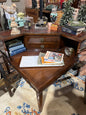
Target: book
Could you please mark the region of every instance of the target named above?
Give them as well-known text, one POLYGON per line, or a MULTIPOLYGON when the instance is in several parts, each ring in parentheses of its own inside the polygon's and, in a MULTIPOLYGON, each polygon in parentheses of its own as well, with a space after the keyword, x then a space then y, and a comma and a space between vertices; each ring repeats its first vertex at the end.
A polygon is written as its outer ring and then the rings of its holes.
POLYGON ((81 31, 74 31, 68 28, 64 27, 62 27, 62 31, 68 33, 75 35, 78 35, 83 32, 81 31))
POLYGON ((59 53, 50 51, 47 51, 44 57, 44 61, 47 62, 49 62, 58 63, 56 62, 61 63, 63 60, 64 54, 63 53, 59 53))
POLYGON ((85 26, 76 26, 64 25, 64 27, 65 27, 72 30, 73 31, 77 32, 78 31, 84 31, 85 30, 85 26))
POLYGON ((39 65, 42 64, 41 56, 42 57, 46 56, 45 55, 45 53, 40 52, 38 58, 37 62, 39 65))
POLYGON ((10 53, 11 52, 20 48, 23 48, 24 46, 24 44, 19 44, 21 45, 17 45, 9 48, 10 53))
MULTIPOLYGON (((27 68, 25 67, 58 67, 59 65, 55 64, 56 65, 50 64, 51 65, 38 63, 39 61, 40 63, 39 58, 40 60, 39 55, 35 56, 22 56, 20 62, 19 67, 23 68, 21 67, 25 68, 23 67, 27 68)), ((62 65, 60 65, 60 66, 64 66, 62 65)))
POLYGON ((49 62, 44 62, 44 59, 45 53, 40 52, 39 54, 38 63, 39 64, 55 64, 57 63, 49 62))
POLYGON ((11 52, 10 55, 11 56, 13 56, 24 51, 26 51, 26 48, 24 47, 19 49, 18 49, 11 52))
POLYGON ((64 61, 63 61, 59 63, 57 62, 58 63, 54 62, 45 62, 44 59, 45 53, 40 52, 38 58, 38 64, 41 65, 50 65, 63 66, 64 65, 64 61))
POLYGON ((54 62, 50 61, 52 62, 46 61, 44 61, 44 57, 41 57, 41 63, 45 65, 56 65, 60 66, 64 65, 64 61, 58 62, 54 62))
POLYGON ((15 39, 16 40, 9 41, 7 44, 9 48, 22 44, 22 41, 15 39))

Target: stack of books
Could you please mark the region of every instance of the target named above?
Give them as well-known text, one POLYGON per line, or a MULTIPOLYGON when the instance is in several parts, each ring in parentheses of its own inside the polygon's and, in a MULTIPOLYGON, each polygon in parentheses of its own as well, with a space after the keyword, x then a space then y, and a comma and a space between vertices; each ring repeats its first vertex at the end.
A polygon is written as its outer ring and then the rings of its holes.
POLYGON ((65 32, 75 35, 78 35, 84 31, 85 31, 86 27, 86 24, 84 22, 80 21, 68 21, 70 22, 62 27, 62 31, 65 32))
POLYGON ((75 26, 65 25, 62 27, 62 31, 65 32, 75 35, 79 35, 81 33, 85 30, 85 26, 75 26))
POLYGON ((21 40, 18 40, 16 39, 8 42, 8 47, 10 56, 11 56, 15 55, 24 51, 26 51, 26 48, 21 40))
POLYGON ((64 64, 64 59, 63 61, 64 54, 63 53, 59 53, 50 51, 45 52, 47 53, 43 53, 41 52, 39 53, 38 64, 50 65, 54 65, 63 66, 64 64))

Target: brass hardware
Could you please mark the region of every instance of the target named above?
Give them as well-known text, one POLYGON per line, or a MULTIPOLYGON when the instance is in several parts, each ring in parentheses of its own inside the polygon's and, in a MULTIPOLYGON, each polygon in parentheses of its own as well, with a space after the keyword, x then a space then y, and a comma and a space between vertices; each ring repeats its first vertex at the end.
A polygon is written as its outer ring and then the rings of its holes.
POLYGON ((40 45, 41 48, 44 49, 44 45, 40 45))
POLYGON ((41 38, 41 42, 44 42, 44 38, 41 38))

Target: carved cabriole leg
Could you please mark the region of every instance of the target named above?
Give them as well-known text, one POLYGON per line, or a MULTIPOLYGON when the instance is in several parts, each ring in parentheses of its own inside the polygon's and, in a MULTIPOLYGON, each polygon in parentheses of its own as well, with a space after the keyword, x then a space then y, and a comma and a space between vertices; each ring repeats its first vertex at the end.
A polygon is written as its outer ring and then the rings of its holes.
POLYGON ((84 102, 86 105, 86 75, 85 77, 85 86, 84 97, 84 102))
POLYGON ((38 105, 39 109, 39 112, 43 111, 42 110, 42 104, 43 99, 42 95, 43 97, 42 92, 40 93, 36 92, 37 96, 38 105))

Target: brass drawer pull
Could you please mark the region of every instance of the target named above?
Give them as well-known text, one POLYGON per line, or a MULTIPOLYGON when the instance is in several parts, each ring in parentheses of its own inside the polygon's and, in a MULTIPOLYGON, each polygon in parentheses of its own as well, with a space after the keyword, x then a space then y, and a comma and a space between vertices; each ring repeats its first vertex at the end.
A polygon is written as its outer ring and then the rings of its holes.
POLYGON ((44 38, 41 38, 41 42, 44 42, 44 38))
POLYGON ((44 45, 40 45, 41 48, 44 49, 44 45))

